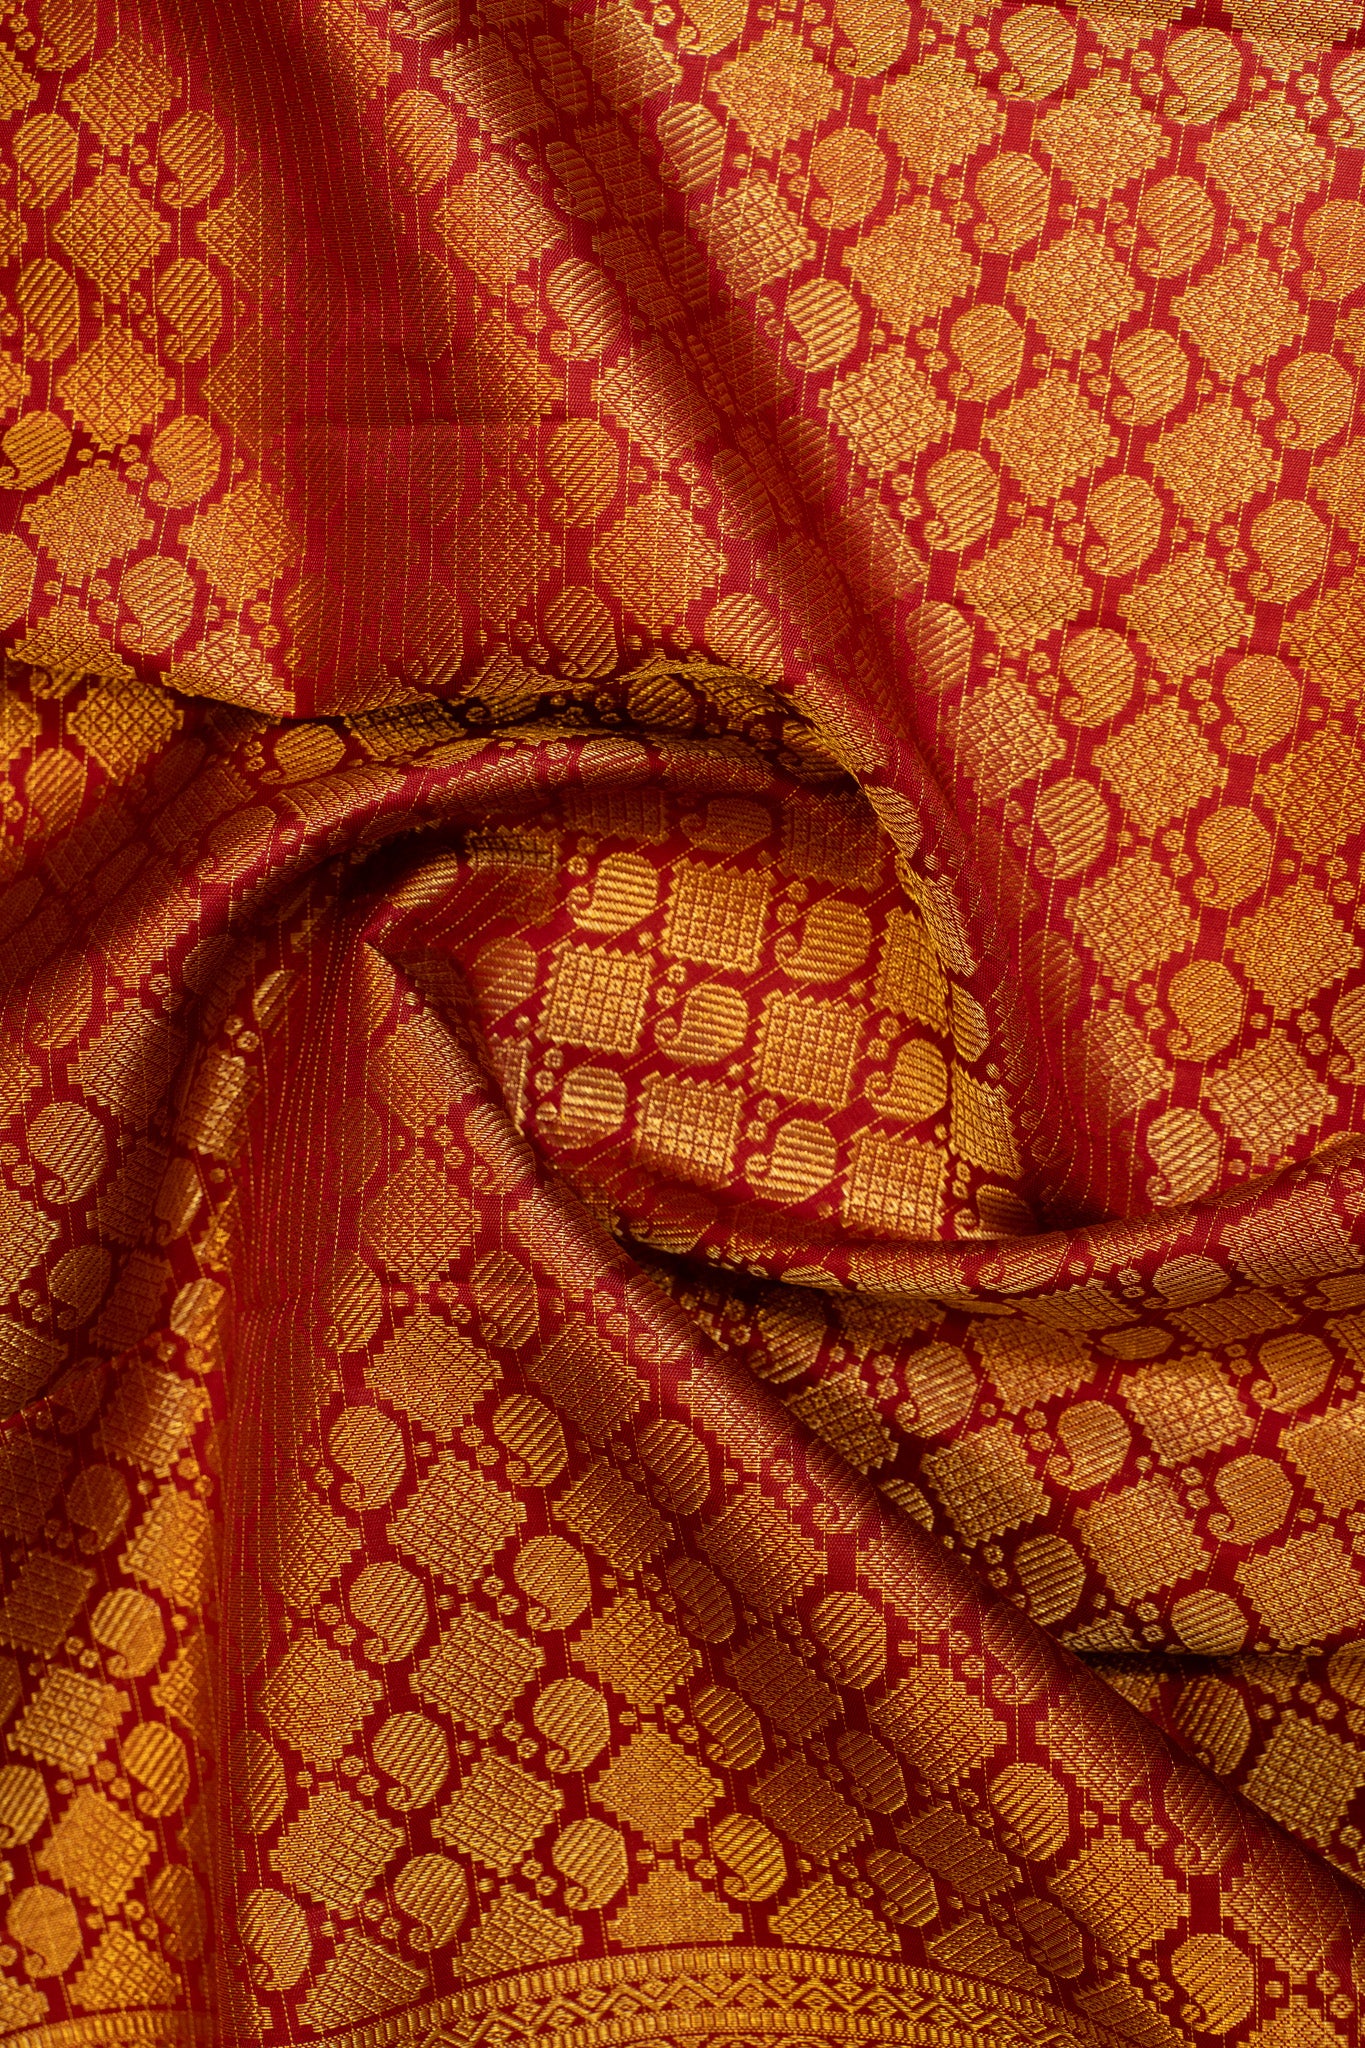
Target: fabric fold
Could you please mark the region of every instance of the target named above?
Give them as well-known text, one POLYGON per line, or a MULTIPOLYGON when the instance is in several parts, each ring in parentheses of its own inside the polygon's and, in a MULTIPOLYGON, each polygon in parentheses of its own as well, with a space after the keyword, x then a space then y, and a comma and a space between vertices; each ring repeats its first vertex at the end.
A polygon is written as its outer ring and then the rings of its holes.
POLYGON ((1358 376, 1365 354, 1359 7, 1287 4, 637 6, 636 0, 230 0, 222 7, 38 0, 0 35, 0 496, 0 1837, 0 2035, 31 2048, 107 2043, 917 2045, 921 2048, 1346 2048, 1365 1992, 1365 1347, 1358 376))

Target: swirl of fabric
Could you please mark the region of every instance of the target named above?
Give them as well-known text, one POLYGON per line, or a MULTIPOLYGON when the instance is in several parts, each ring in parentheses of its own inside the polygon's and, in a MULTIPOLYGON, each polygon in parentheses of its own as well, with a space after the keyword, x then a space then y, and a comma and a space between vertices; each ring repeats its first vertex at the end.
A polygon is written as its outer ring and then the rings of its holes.
POLYGON ((868 2048, 1350 2048, 1365 2036, 1365 573, 1365 434, 1353 416, 1365 345, 1365 33, 1355 0, 6 0, 0 47, 0 2040, 27 2048, 868 2048))

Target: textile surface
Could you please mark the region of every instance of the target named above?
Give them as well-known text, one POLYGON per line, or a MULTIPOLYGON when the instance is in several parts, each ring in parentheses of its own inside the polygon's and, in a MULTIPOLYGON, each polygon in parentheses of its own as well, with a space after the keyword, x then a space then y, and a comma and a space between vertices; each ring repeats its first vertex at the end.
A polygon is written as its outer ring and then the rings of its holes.
POLYGON ((1365 959, 1362 936, 1365 437, 1353 414, 1365 349, 1365 50, 1356 0, 1048 0, 482 0, 12 0, 0 30, 0 631, 0 1388, 0 2034, 39 2044, 918 2044, 918 2048, 1347 2048, 1365 2000, 1365 959))

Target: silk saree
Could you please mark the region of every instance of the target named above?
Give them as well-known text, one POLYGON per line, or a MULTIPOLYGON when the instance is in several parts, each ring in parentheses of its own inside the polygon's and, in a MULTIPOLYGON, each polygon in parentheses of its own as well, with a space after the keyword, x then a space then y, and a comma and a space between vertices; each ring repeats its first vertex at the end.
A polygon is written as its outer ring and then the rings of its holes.
POLYGON ((0 2037, 28 2048, 145 2043, 726 2048, 1348 2048, 1365 1985, 1365 809, 1365 437, 1353 411, 1365 350, 1365 44, 1356 0, 770 0, 12 0, 0 31, 0 1010, 0 2037))

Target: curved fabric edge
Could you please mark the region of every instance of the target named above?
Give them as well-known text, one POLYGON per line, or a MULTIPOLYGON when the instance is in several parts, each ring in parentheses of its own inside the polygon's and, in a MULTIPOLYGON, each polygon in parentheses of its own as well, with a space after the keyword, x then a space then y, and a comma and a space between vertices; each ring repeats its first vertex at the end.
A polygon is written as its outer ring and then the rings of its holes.
MULTIPOLYGON (((317 2040, 319 2048, 382 2048, 416 2039, 426 2048, 519 2048, 519 2044, 552 2041, 555 2048, 624 2048, 630 2043, 695 2044, 750 2042, 875 2043, 881 2048, 1006 2048, 1128 2048, 1119 2035, 1039 1998, 998 1985, 863 1956, 799 1950, 678 1948, 561 1964, 503 1977, 317 2040)), ((22 2048, 59 2048, 59 2028, 22 2036, 22 2048)))

